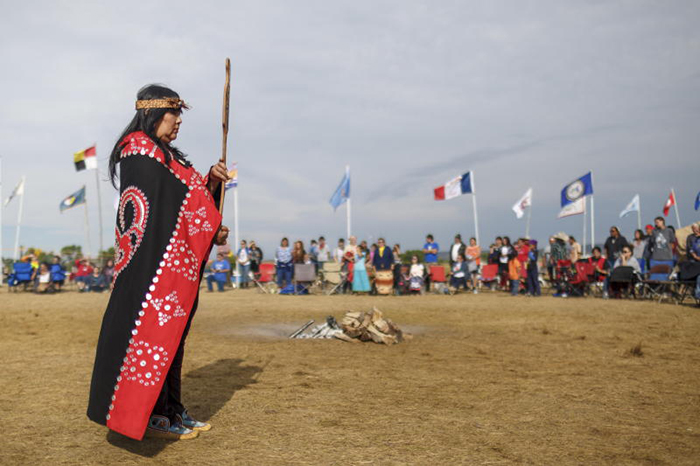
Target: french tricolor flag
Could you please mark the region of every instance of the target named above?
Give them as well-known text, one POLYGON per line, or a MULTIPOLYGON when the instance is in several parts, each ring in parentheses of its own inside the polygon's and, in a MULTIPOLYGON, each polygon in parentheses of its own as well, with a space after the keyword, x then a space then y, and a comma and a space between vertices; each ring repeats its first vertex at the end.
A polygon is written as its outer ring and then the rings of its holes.
POLYGON ((450 199, 459 196, 459 195, 473 193, 471 178, 471 171, 449 181, 444 185, 434 189, 434 199, 437 201, 450 199))

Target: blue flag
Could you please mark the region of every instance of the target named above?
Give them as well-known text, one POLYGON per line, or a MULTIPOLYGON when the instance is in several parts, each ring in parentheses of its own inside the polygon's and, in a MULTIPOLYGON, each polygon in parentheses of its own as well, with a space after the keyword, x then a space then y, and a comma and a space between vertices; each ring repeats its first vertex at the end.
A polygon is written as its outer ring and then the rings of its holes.
POLYGON ((584 197, 593 194, 592 178, 591 171, 585 175, 569 184, 565 186, 561 192, 561 207, 565 207, 565 206, 575 202, 584 197))
POLYGON ((69 196, 63 200, 61 202, 59 206, 61 212, 68 209, 81 204, 85 204, 85 185, 82 188, 69 196))
POLYGON ((335 210, 347 200, 350 196, 350 177, 349 173, 346 173, 332 196, 329 201, 334 210, 335 210))
POLYGON ((700 208, 700 192, 697 193, 699 194, 697 194, 694 207, 696 211, 700 208))

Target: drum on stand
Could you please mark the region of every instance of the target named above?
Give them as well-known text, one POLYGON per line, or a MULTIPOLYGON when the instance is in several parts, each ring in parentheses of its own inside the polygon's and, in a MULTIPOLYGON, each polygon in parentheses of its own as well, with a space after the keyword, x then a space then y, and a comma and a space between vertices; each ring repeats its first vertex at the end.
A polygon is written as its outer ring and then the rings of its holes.
POLYGON ((390 295, 393 291, 393 286, 394 278, 393 273, 390 269, 385 271, 376 271, 375 279, 375 283, 376 289, 378 294, 383 295, 390 295))

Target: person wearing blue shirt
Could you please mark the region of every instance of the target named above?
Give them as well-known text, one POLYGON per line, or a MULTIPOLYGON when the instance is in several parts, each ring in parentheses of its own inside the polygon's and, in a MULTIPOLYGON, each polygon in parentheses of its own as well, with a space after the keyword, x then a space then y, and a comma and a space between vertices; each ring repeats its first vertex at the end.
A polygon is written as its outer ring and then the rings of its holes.
POLYGON ((285 236, 281 241, 280 245, 277 249, 275 255, 275 261, 277 272, 277 282, 279 290, 292 283, 293 264, 292 257, 292 253, 290 248, 288 239, 285 236))
POLYGON ((98 267, 94 267, 93 273, 86 278, 86 290, 93 292, 103 292, 109 288, 109 282, 105 276, 98 267))
MULTIPOLYGON (((696 222, 691 225, 692 233, 686 238, 686 251, 688 263, 695 267, 700 261, 700 222, 696 222)), ((696 299, 698 306, 700 306, 700 273, 695 277, 696 285, 694 295, 696 299)))
POLYGON ((425 264, 437 264, 438 260, 439 244, 434 241, 432 234, 428 234, 426 238, 426 242, 423 247, 424 259, 425 264))
POLYGON ((431 281, 430 268, 431 265, 437 265, 438 262, 439 244, 435 242, 432 234, 428 234, 426 237, 426 242, 423 247, 424 258, 424 262, 428 271, 425 282, 425 289, 430 290, 431 281))
POLYGON ((212 273, 207 278, 207 287, 209 292, 213 292, 213 283, 215 280, 219 292, 223 292, 226 281, 231 268, 230 263, 224 259, 224 255, 221 253, 217 253, 217 260, 213 262, 210 268, 212 273))

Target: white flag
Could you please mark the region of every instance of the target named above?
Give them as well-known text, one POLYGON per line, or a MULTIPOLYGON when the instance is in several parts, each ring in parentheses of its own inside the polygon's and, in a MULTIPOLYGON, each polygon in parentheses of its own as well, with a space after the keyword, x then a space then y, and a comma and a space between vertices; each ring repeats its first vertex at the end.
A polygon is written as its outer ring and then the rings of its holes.
POLYGON ((529 188, 526 192, 521 198, 515 205, 513 205, 512 209, 515 213, 517 218, 519 219, 523 217, 526 208, 531 207, 532 199, 532 188, 529 188))
POLYGON ((97 157, 95 156, 91 156, 89 157, 85 157, 85 166, 87 170, 96 169, 98 168, 97 157))
POLYGON ((23 177, 16 186, 13 191, 10 195, 5 201, 4 206, 7 206, 15 196, 23 195, 24 191, 24 177, 23 177))
POLYGON ((562 218, 575 215, 582 214, 585 212, 585 197, 580 197, 580 198, 564 206, 559 213, 557 218, 562 218))
POLYGON ((445 199, 451 199, 459 196, 462 194, 461 187, 461 177, 457 177, 445 183, 445 199))
POLYGON ((640 199, 638 194, 634 196, 634 197, 624 210, 620 213, 620 218, 624 217, 628 214, 632 212, 636 212, 640 211, 640 199))

